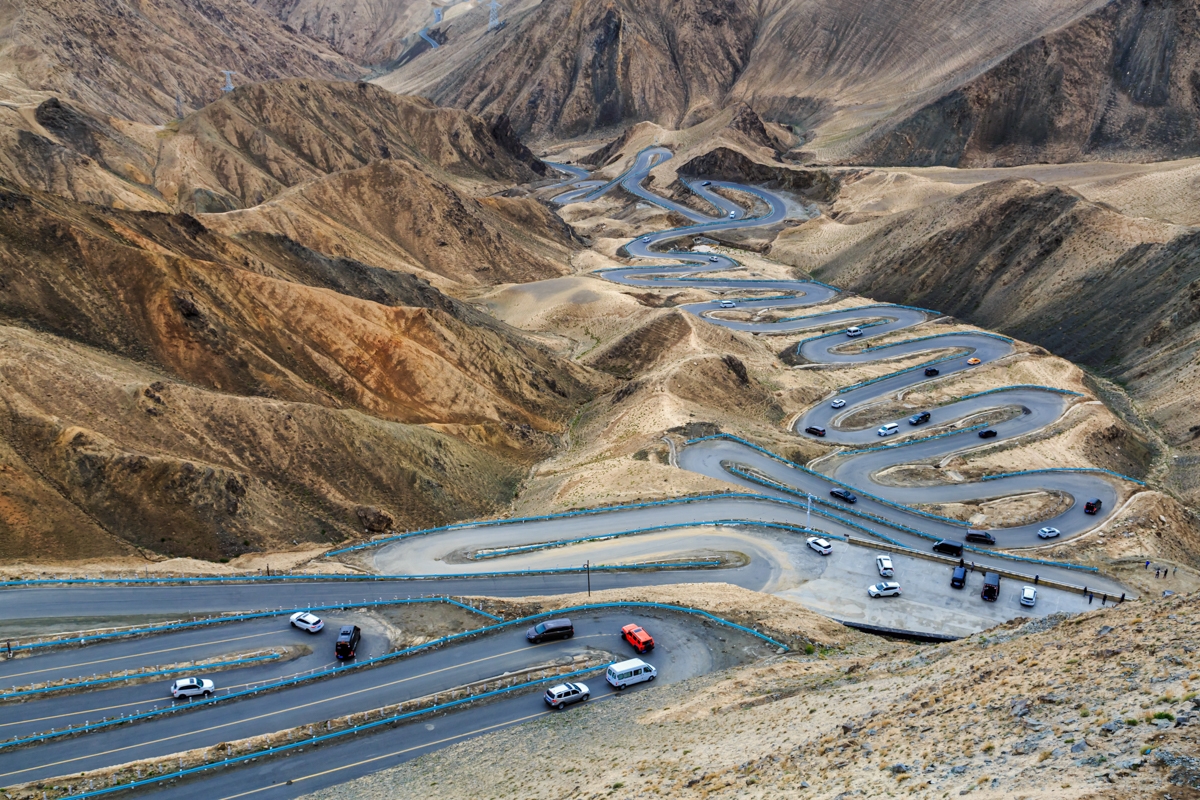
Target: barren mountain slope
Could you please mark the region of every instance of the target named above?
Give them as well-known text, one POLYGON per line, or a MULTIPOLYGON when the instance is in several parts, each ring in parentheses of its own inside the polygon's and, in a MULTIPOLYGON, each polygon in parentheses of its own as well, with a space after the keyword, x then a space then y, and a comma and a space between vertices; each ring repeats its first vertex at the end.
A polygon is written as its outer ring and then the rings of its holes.
MULTIPOLYGON (((841 249, 814 273, 821 279, 881 300, 930 307, 1047 347, 1055 353, 1089 366, 1125 385, 1183 455, 1174 464, 1176 485, 1192 500, 1200 495, 1194 427, 1200 411, 1194 391, 1200 335, 1200 234, 1195 229, 1128 217, 1087 201, 1066 189, 1013 180, 988 183, 952 198, 870 222, 856 242, 841 249)), ((774 249, 784 258, 795 245, 788 235, 774 249)))
POLYGON ((603 2, 516 3, 503 12, 509 25, 497 33, 483 34, 484 15, 465 15, 438 27, 447 43, 408 62, 379 82, 395 91, 423 95, 479 113, 506 112, 519 132, 539 138, 568 137, 630 121, 652 120, 671 128, 690 125, 735 102, 745 101, 770 120, 810 129, 807 135, 820 158, 837 158, 849 142, 898 111, 917 107, 967 80, 1034 39, 1102 5, 1102 0, 1003 0, 989 4, 953 0, 908 0, 883 4, 854 0, 770 0, 759 5, 706 0, 667 4, 659 0, 607 0, 603 2))
MULTIPOLYGON (((416 32, 434 21, 433 9, 436 4, 419 0, 249 0, 260 12, 274 16, 297 31, 360 63, 369 64, 382 64, 393 60, 402 52, 407 40, 417 39, 416 32)), ((437 5, 449 5, 453 10, 454 0, 447 0, 437 5)))
POLYGON ((364 72, 358 65, 241 0, 162 0, 152 3, 129 0, 29 0, 0 7, 0 99, 37 102, 52 93, 127 119, 158 125, 176 117, 177 94, 186 111, 209 103, 221 96, 222 70, 235 70, 237 84, 294 76, 348 80, 364 72))
POLYGON ((957 88, 898 123, 884 127, 852 159, 858 163, 975 166, 1077 161, 1085 159, 1155 160, 1200 154, 1200 6, 1193 0, 1116 0, 1069 26, 1031 42, 979 77, 957 88))
POLYGON ((376 161, 363 168, 338 172, 292 189, 268 202, 243 211, 200 215, 204 224, 228 234, 256 231, 282 234, 316 251, 394 269, 417 270, 432 278, 464 286, 525 281, 567 273, 569 255, 577 246, 569 230, 551 210, 533 200, 514 198, 472 198, 430 177, 427 173, 403 161, 376 161))
POLYGON ((59 542, 45 552, 76 557, 94 551, 61 538, 79 526, 54 523, 70 514, 40 516, 30 504, 47 491, 58 493, 84 517, 119 539, 157 550, 151 531, 188 531, 167 550, 210 557, 276 544, 292 526, 309 541, 325 530, 353 531, 357 504, 377 505, 406 525, 480 515, 505 499, 521 466, 546 454, 552 433, 606 380, 529 344, 519 333, 442 295, 413 276, 320 255, 282 237, 254 233, 235 240, 211 232, 191 217, 114 211, 5 189, 0 227, 0 321, 9 326, 4 396, 9 408, 6 460, 30 488, 5 494, 3 522, 25 545, 40 537, 59 542), (291 476, 288 465, 303 453, 307 464, 291 476), (294 420, 303 418, 310 433, 297 437, 294 420), (221 512, 244 504, 255 513, 221 512))

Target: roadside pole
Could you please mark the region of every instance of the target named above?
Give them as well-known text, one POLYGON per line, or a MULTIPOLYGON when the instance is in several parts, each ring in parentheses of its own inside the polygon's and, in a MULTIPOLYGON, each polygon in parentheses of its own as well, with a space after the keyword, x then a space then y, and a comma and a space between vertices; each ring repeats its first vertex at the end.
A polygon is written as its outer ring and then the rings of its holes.
POLYGON ((590 559, 585 562, 585 570, 587 577, 587 590, 589 599, 591 595, 590 580, 590 559))

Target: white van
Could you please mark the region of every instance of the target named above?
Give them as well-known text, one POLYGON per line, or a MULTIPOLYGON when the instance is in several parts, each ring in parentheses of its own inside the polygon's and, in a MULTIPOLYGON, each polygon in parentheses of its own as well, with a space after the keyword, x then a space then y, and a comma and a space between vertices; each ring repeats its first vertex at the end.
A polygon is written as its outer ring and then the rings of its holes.
POLYGON ((637 658, 610 665, 605 676, 609 684, 620 690, 625 688, 629 685, 654 680, 657 673, 653 666, 637 658))
POLYGON ((889 423, 880 427, 877 432, 879 436, 884 437, 892 435, 897 433, 899 429, 898 423, 889 423))
POLYGON ((858 337, 862 335, 862 331, 859 327, 853 326, 848 328, 847 328, 845 332, 847 337, 852 338, 858 337))

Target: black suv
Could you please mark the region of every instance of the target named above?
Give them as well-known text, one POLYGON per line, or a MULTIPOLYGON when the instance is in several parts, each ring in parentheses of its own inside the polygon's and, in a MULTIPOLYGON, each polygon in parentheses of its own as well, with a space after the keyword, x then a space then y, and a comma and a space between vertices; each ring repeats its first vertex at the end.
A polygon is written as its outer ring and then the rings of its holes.
POLYGON ((357 626, 351 625, 341 626, 335 645, 335 654, 338 660, 342 660, 355 657, 356 649, 361 639, 361 629, 357 626))
POLYGON ((909 418, 910 425, 919 425, 929 421, 931 417, 930 411, 923 411, 909 418))
POLYGON ((994 545, 997 541, 990 532, 981 530, 968 530, 965 539, 969 542, 980 543, 994 545))
POLYGON ((574 634, 573 625, 569 619, 564 618, 549 620, 539 623, 528 629, 526 636, 527 640, 532 643, 539 643, 546 640, 571 638, 574 634))
POLYGON ((1100 510, 1102 506, 1102 501, 1096 497, 1085 502, 1084 513, 1091 515, 1097 514, 1100 510))
POLYGON ((837 488, 830 491, 830 495, 835 498, 850 504, 853 504, 857 502, 857 497, 847 490, 841 488, 837 488))
POLYGON ((808 426, 805 430, 806 433, 816 436, 821 437, 826 437, 826 430, 824 427, 816 426, 808 426))
POLYGON ((994 438, 998 435, 996 430, 990 429, 986 429, 978 432, 979 438, 984 439, 994 438))
POLYGON ((934 367, 926 367, 924 371, 924 375, 928 377, 936 376, 940 374, 940 370, 934 367))
POLYGON ((952 588, 960 589, 965 587, 967 572, 966 568, 962 566, 956 566, 953 571, 951 583, 952 588))

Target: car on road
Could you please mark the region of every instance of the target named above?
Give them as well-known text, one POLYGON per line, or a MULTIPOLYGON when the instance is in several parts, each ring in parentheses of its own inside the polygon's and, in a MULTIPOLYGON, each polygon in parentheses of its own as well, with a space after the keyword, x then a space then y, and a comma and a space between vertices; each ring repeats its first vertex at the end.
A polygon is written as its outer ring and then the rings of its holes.
POLYGON ((200 696, 205 697, 209 696, 215 691, 215 685, 212 680, 193 677, 177 679, 171 686, 171 693, 174 698, 188 698, 200 696))
POLYGON ((909 418, 909 424, 914 426, 922 424, 929 421, 931 417, 930 411, 923 411, 916 414, 909 418))
POLYGON ((1037 590, 1034 586, 1025 585, 1022 590, 1020 598, 1020 603, 1022 606, 1031 607, 1036 606, 1037 590))
POLYGON ((924 371, 924 375, 928 377, 936 376, 940 374, 940 369, 933 367, 927 367, 924 371))
POLYGON ((630 685, 642 682, 654 681, 656 674, 656 669, 651 665, 641 660, 635 658, 609 666, 606 672, 606 679, 608 683, 619 690, 623 690, 630 685))
POLYGON ((734 218, 736 217, 736 211, 730 211, 729 214, 729 218, 733 219, 734 218))
POLYGON ((590 697, 590 691, 586 684, 580 683, 565 683, 548 688, 544 696, 545 702, 557 710, 562 710, 565 706, 579 702, 587 701, 590 697))
POLYGON ((862 330, 858 327, 853 326, 848 328, 847 328, 845 332, 847 337, 852 338, 858 337, 862 335, 862 330))
POLYGON ((992 572, 985 572, 983 586, 981 592, 981 598, 985 601, 993 602, 999 599, 1000 576, 996 573, 992 572))
POLYGON ((835 399, 830 404, 832 408, 836 409, 840 409, 846 405, 846 401, 843 399, 835 399))
POLYGON ((884 437, 896 434, 899 430, 898 424, 894 423, 889 423, 880 427, 877 432, 877 436, 884 437))
POLYGON ((968 359, 966 363, 971 366, 975 366, 981 364, 981 358, 973 357, 968 359))
POLYGON ((709 257, 709 261, 715 263, 719 261, 718 257, 714 256, 709 257))
POLYGON ((959 589, 964 588, 966 580, 967 572, 966 567, 962 566, 956 566, 953 571, 952 575, 951 584, 952 588, 959 589))
POLYGON ((804 432, 815 436, 822 437, 826 436, 826 428, 819 426, 807 426, 804 432))
POLYGON ((725 299, 727 300, 721 300, 719 304, 721 308, 733 308, 737 306, 734 301, 725 299))
POLYGON ((959 558, 961 559, 963 552, 964 545, 960 542, 952 540, 940 540, 933 545, 932 550, 941 554, 959 558))
POLYGON ((1054 527, 1047 526, 1040 529, 1037 534, 1039 538, 1046 539, 1056 538, 1061 534, 1060 530, 1054 527))
POLYGON ((899 584, 895 582, 882 582, 868 587, 868 593, 870 597, 885 597, 900 596, 902 592, 899 584))
POLYGON ((358 626, 352 625, 341 626, 335 645, 335 655, 338 660, 342 660, 355 657, 357 647, 360 643, 361 639, 361 630, 358 626))
POLYGON ((316 633, 323 629, 323 622, 320 618, 313 614, 308 612, 299 612, 291 615, 290 620, 291 625, 311 633, 316 633))
POLYGON ((832 548, 830 544, 827 540, 817 537, 809 537, 807 540, 807 545, 812 549, 822 555, 828 555, 832 553, 832 548))
POLYGON ((999 434, 993 429, 986 429, 978 432, 978 436, 982 439, 987 439, 994 438, 999 434))
POLYGON ((889 578, 894 576, 894 567, 889 555, 879 555, 876 559, 877 570, 880 576, 889 578))
POLYGON ((643 237, 641 241, 644 243, 649 243, 650 241, 650 237, 643 237))
POLYGON ((996 540, 994 536, 987 531, 974 529, 969 529, 965 537, 966 541, 974 543, 979 543, 992 545, 996 544, 996 540))
POLYGON ((1089 499, 1085 504, 1084 509, 1084 514, 1094 515, 1098 513, 1102 506, 1102 501, 1097 498, 1089 499))
POLYGON ((621 630, 621 634, 623 638, 641 654, 643 654, 655 648, 655 642, 652 636, 640 626, 636 624, 627 624, 621 630))
POLYGON ((574 634, 573 625, 568 617, 543 621, 527 629, 526 637, 529 642, 537 644, 547 640, 571 638, 574 634))
POLYGON ((857 498, 854 494, 843 488, 836 488, 830 491, 830 495, 835 498, 847 503, 853 504, 857 502, 857 498))
POLYGON ((705 180, 707 181, 702 182, 702 186, 706 187, 711 185, 711 181, 705 180))

